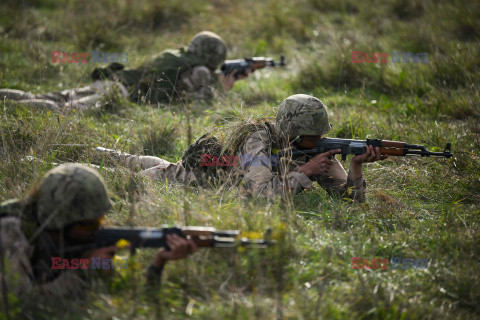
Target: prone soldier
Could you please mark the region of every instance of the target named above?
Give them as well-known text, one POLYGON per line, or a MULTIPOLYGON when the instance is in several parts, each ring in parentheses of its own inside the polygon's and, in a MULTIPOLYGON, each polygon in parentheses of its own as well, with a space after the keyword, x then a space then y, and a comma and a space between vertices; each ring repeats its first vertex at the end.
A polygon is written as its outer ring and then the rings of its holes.
POLYGON ((92 74, 93 84, 85 87, 35 95, 23 91, 10 89, 0 89, 0 99, 9 99, 16 100, 23 104, 51 108, 73 108, 86 109, 94 106, 105 96, 115 94, 128 98, 134 102, 142 104, 165 104, 183 98, 191 98, 195 100, 212 99, 215 90, 230 90, 233 86, 235 81, 248 76, 248 71, 238 75, 236 70, 226 75, 222 74, 217 75, 215 71, 225 60, 227 51, 225 43, 217 34, 208 31, 204 31, 195 35, 187 47, 176 50, 167 50, 158 56, 135 69, 125 69, 121 63, 112 63, 106 68, 96 68, 92 74))
MULTIPOLYGON (((85 259, 90 263, 95 259, 112 259, 118 247, 114 246, 99 248, 82 252, 68 251, 69 247, 81 246, 94 240, 96 234, 101 227, 101 219, 112 207, 104 182, 95 170, 80 165, 65 164, 51 170, 43 179, 26 197, 3 202, 0 206, 0 263, 3 263, 0 274, 0 292, 7 292, 19 295, 30 293, 56 297, 81 294, 89 285, 89 270, 60 270, 53 265, 53 257, 61 257, 68 260, 85 259)), ((181 259, 196 251, 197 247, 194 242, 175 235, 168 235, 167 240, 170 250, 159 250, 147 271, 148 283, 159 283, 163 267, 167 261, 181 259)))
POLYGON ((97 148, 97 150, 112 156, 132 167, 138 166, 142 169, 141 174, 156 180, 190 184, 201 184, 205 181, 215 180, 219 176, 227 177, 237 183, 241 183, 243 189, 254 195, 273 196, 283 196, 288 193, 296 194, 311 186, 315 181, 330 194, 343 198, 348 198, 361 202, 365 201, 365 192, 366 184, 362 175, 362 163, 384 160, 388 155, 382 155, 378 147, 368 146, 365 153, 352 158, 348 174, 334 155, 341 152, 339 148, 313 156, 281 157, 279 161, 257 161, 257 159, 271 159, 278 156, 274 150, 305 150, 315 148, 316 142, 331 130, 326 107, 318 98, 303 94, 298 94, 289 97, 281 103, 277 112, 275 123, 265 122, 247 132, 233 132, 229 145, 238 145, 232 152, 239 160, 239 167, 223 168, 202 166, 202 157, 206 154, 221 157, 224 147, 213 137, 205 135, 187 149, 181 161, 173 164, 159 157, 131 155, 112 150, 97 148))

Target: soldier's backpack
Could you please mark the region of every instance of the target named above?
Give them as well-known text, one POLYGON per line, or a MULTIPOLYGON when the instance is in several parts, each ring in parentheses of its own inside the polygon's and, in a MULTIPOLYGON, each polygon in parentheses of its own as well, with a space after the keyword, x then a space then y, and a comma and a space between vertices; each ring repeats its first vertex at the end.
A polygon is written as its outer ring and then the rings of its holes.
POLYGON ((216 157, 221 158, 223 147, 216 137, 212 136, 209 132, 201 137, 186 149, 182 158, 182 164, 188 171, 192 171, 201 185, 215 183, 221 177, 221 172, 225 171, 228 167, 214 166, 207 166, 202 163, 205 155, 209 155, 210 158, 216 157))

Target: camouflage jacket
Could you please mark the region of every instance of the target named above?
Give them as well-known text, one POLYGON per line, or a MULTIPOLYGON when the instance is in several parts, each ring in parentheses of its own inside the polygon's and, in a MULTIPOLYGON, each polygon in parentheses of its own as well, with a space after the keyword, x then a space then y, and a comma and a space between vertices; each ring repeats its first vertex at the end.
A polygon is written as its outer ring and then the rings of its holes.
POLYGON ((331 195, 343 198, 349 198, 359 202, 365 201, 365 190, 366 184, 363 178, 353 181, 347 178, 347 174, 339 161, 335 160, 328 173, 324 175, 318 175, 309 177, 297 170, 308 161, 306 156, 293 159, 285 159, 272 157, 272 143, 268 133, 264 130, 253 132, 242 147, 242 153, 239 158, 240 162, 241 174, 244 180, 243 187, 250 192, 254 194, 260 194, 268 196, 284 195, 287 191, 296 194, 307 188, 311 187, 315 181, 331 195))
POLYGON ((47 235, 42 233, 37 236, 34 243, 29 243, 29 238, 26 233, 29 233, 22 222, 23 213, 23 209, 18 200, 11 200, 0 204, 0 255, 6 263, 3 267, 3 272, 0 276, 5 279, 5 283, 0 281, 0 289, 19 295, 30 293, 43 295, 62 296, 78 295, 83 292, 87 284, 78 273, 79 270, 64 270, 55 274, 51 269, 50 256, 42 257, 42 259, 36 259, 35 256, 41 252, 47 254, 54 245, 52 239, 47 235), (4 283, 7 288, 3 288, 4 283))
POLYGON ((130 98, 133 102, 142 103, 167 103, 180 97, 184 97, 196 99, 210 99, 213 95, 212 86, 216 85, 217 80, 215 75, 205 66, 203 60, 199 57, 182 48, 178 50, 168 50, 136 69, 124 69, 124 66, 118 63, 114 63, 103 69, 95 69, 92 75, 93 80, 109 79, 119 81, 128 88, 130 98))

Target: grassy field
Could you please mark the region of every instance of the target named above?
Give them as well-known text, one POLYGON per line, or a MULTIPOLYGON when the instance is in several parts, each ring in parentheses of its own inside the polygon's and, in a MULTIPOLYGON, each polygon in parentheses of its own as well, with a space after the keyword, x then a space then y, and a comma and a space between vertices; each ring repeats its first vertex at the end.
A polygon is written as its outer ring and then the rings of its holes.
POLYGON ((347 0, 205 1, 104 0, 94 1, 54 0, 8 1, 0 3, 0 86, 38 93, 88 85, 91 71, 102 64, 51 64, 51 51, 80 52, 128 52, 128 67, 134 67, 165 49, 187 44, 194 34, 204 29, 219 33, 228 44, 228 59, 250 56, 286 56, 288 66, 281 70, 263 70, 236 84, 233 90, 202 107, 180 103, 167 106, 142 106, 118 99, 107 101, 96 111, 58 113, 2 101, 0 108, 0 201, 20 196, 56 163, 73 162, 99 164, 116 207, 107 220, 108 225, 160 226, 164 224, 206 225, 224 229, 263 230, 270 228, 278 235, 279 245, 267 250, 201 250, 188 260, 167 264, 160 293, 145 292, 142 281, 153 252, 145 249, 136 256, 139 267, 120 272, 112 279, 95 285, 85 300, 74 298, 55 305, 34 301, 21 308, 21 297, 9 296, 10 315, 5 314, 5 305, 1 302, 0 319, 15 317, 33 319, 433 319, 476 319, 480 318, 480 55, 480 3, 476 1, 368 0, 361 2, 347 0), (103 168, 110 165, 89 149, 96 145, 134 153, 156 155, 171 161, 179 160, 188 144, 208 130, 228 134, 228 122, 241 118, 274 116, 280 101, 294 93, 314 94, 327 105, 333 126, 330 136, 345 138, 379 138, 405 141, 439 151, 452 141, 454 157, 450 159, 392 157, 385 161, 366 165, 363 172, 367 183, 367 203, 360 205, 332 199, 319 186, 278 202, 240 197, 234 188, 196 189, 161 184, 140 178, 126 168, 116 167, 114 173, 103 168), (352 257, 388 259, 395 257, 429 260, 428 269, 353 270, 352 257), (351 63, 351 51, 390 53, 389 63, 351 63), (392 51, 427 53, 429 63, 391 63, 392 51))

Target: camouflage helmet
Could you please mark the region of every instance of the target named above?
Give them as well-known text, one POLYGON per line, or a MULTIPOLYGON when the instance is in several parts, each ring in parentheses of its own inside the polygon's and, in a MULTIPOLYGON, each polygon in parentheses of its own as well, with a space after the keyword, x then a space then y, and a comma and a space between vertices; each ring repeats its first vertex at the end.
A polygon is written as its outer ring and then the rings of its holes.
POLYGON ((40 184, 37 206, 37 214, 39 223, 47 229, 60 229, 67 225, 84 220, 95 219, 99 218, 112 208, 103 179, 100 176, 95 170, 78 164, 66 164, 53 169, 47 173, 40 184))
POLYGON ((330 123, 329 125, 327 110, 323 103, 318 99, 312 96, 303 94, 297 94, 286 98, 280 105, 276 117, 276 127, 278 131, 291 139, 298 136, 309 135, 324 135, 330 131, 330 123))
POLYGON ((188 51, 200 57, 204 60, 206 66, 211 69, 214 70, 225 60, 226 56, 226 46, 224 42, 217 34, 207 31, 202 31, 194 36, 189 45, 188 51))

